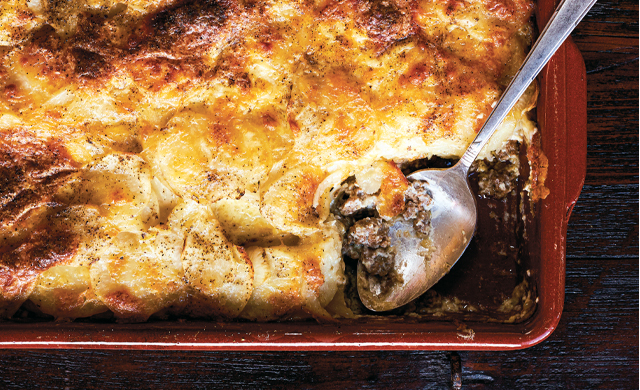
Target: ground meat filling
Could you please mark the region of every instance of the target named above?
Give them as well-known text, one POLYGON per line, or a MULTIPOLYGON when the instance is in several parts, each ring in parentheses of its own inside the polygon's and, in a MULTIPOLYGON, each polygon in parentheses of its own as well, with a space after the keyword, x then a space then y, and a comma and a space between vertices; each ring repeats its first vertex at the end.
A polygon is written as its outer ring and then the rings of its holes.
POLYGON ((379 216, 375 208, 379 201, 377 194, 369 195, 362 190, 351 180, 344 185, 332 208, 334 215, 345 227, 346 233, 343 248, 343 256, 346 261, 360 262, 368 274, 369 290, 376 295, 382 295, 387 293, 393 285, 402 282, 402 278, 395 270, 395 250, 390 246, 389 229, 397 218, 412 220, 416 233, 426 239, 430 231, 430 220, 431 214, 428 208, 433 200, 425 184, 421 182, 413 182, 405 193, 405 211, 394 219, 387 221, 379 216))
POLYGON ((350 258, 359 261, 364 267, 368 275, 369 287, 372 292, 379 294, 383 294, 389 291, 395 282, 401 281, 395 270, 395 251, 390 247, 389 234, 389 223, 381 218, 368 217, 356 221, 348 230, 346 237, 343 253, 350 258))
POLYGON ((429 208, 433 202, 433 199, 431 194, 427 187, 426 183, 418 181, 414 181, 405 193, 406 210, 403 214, 403 217, 408 220, 413 219, 414 229, 419 233, 428 236, 430 232, 431 224, 431 212, 429 208))
POLYGON ((339 207, 340 214, 344 216, 350 216, 366 210, 375 210, 377 199, 376 195, 367 195, 364 191, 354 184, 353 184, 346 188, 345 193, 349 195, 345 202, 339 207))
POLYGON ((347 247, 349 247, 349 256, 355 259, 361 259, 361 253, 364 247, 376 249, 377 248, 389 248, 389 240, 388 235, 389 227, 387 223, 380 218, 373 218, 370 217, 357 221, 354 225, 349 228, 347 238, 347 247))
POLYGON ((471 168, 471 172, 476 172, 478 175, 478 195, 490 197, 497 199, 503 199, 512 192, 517 190, 517 180, 520 174, 519 153, 520 144, 516 141, 510 141, 504 149, 494 154, 494 158, 492 161, 480 160, 476 160, 471 168))
POLYGON ((389 245, 389 236, 388 238, 389 224, 380 218, 373 218, 369 217, 356 222, 349 228, 346 241, 346 254, 353 259, 359 259, 370 275, 386 276, 393 271, 395 255, 389 245))

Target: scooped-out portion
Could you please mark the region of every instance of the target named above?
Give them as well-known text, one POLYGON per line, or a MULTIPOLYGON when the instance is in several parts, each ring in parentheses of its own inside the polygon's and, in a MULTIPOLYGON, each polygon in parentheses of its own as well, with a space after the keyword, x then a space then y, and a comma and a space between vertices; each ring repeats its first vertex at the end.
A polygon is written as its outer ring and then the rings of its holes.
MULTIPOLYGON (((432 228, 430 222, 434 200, 423 182, 411 181, 404 192, 404 207, 398 215, 391 218, 382 218, 375 207, 380 201, 380 194, 366 194, 352 178, 345 181, 337 192, 331 210, 336 219, 345 225, 343 251, 347 282, 345 288, 346 305, 357 316, 395 317, 406 316, 420 320, 440 319, 493 321, 510 323, 523 321, 534 312, 536 299, 535 274, 530 255, 535 249, 530 247, 530 240, 536 233, 532 218, 535 203, 530 190, 534 185, 532 172, 539 167, 541 157, 535 158, 537 148, 535 139, 531 146, 515 141, 508 142, 501 151, 494 153, 491 158, 476 161, 471 169, 469 180, 476 199, 478 218, 476 233, 466 251, 446 276, 424 294, 405 306, 386 312, 375 312, 366 308, 359 297, 358 284, 365 283, 371 294, 384 297, 394 283, 402 283, 395 270, 398 266, 391 240, 395 224, 399 221, 412 221, 413 231, 423 238, 424 256, 427 264, 433 248, 430 239, 432 228), (356 277, 358 263, 368 271, 366 279, 356 277)), ((457 160, 432 158, 409 162, 399 166, 406 177, 420 169, 452 167, 457 160)))
POLYGON ((358 186, 354 180, 348 180, 340 189, 332 207, 333 215, 344 225, 345 235, 342 252, 345 262, 355 263, 360 262, 366 271, 365 288, 375 296, 383 296, 389 292, 392 286, 403 283, 403 277, 396 271, 402 264, 397 264, 396 253, 396 248, 391 245, 391 234, 398 234, 392 227, 401 220, 411 221, 416 235, 421 238, 422 252, 427 262, 433 247, 430 239, 431 225, 431 208, 433 204, 433 198, 424 182, 417 181, 411 182, 404 193, 404 204, 403 211, 394 217, 382 217, 378 211, 378 206, 383 202, 380 198, 380 191, 374 194, 368 194, 358 186))

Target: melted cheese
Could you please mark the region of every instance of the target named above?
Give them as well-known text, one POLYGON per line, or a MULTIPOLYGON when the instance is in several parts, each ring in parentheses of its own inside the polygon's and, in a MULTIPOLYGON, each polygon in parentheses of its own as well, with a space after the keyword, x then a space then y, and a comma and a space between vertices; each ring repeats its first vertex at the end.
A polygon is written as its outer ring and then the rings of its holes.
MULTIPOLYGON (((95 0, 87 1, 13 0, 0 2, 0 292, 0 316, 11 316, 27 298, 45 313, 65 319, 88 316, 109 310, 123 321, 142 321, 155 314, 184 313, 195 316, 267 320, 303 314, 319 317, 348 314, 339 303, 343 281, 338 228, 329 221, 329 204, 341 182, 354 175, 370 192, 382 187, 390 200, 383 213, 394 215, 395 198, 404 181, 394 164, 434 156, 456 159, 464 152, 525 55, 532 35, 529 20, 533 7, 530 0, 366 1, 269 1, 261 3, 214 0, 95 0)), ((488 159, 510 139, 529 140, 536 129, 526 113, 535 105, 535 85, 517 105, 480 156, 488 159)))

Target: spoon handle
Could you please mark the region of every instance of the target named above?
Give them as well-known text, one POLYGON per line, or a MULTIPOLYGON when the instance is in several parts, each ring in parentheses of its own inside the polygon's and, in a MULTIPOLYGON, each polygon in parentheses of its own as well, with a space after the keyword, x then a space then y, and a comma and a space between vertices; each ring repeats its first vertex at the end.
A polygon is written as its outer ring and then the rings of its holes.
POLYGON ((465 176, 473 162, 492 135, 524 92, 568 36, 595 3, 597 0, 564 0, 556 10, 537 40, 520 68, 506 89, 474 140, 459 161, 458 168, 463 170, 465 176))

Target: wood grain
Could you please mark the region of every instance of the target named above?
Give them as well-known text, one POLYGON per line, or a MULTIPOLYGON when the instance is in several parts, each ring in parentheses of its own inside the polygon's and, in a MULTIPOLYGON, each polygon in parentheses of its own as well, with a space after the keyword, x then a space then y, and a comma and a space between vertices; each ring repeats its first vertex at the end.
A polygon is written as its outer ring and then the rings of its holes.
POLYGON ((567 237, 567 258, 573 258, 577 257, 598 259, 603 260, 624 258, 638 260, 638 184, 585 185, 571 216, 567 237))
MULTIPOLYGON (((586 389, 599 388, 626 389, 638 387, 638 14, 638 2, 629 0, 600 0, 572 35, 584 55, 588 76, 588 156, 586 185, 572 215, 568 232, 565 310, 557 330, 543 343, 527 350, 511 352, 458 352, 462 365, 462 389, 586 389)), ((0 350, 0 389, 42 388, 52 389, 155 388, 303 388, 335 389, 358 388, 446 389, 452 387, 450 354, 445 352, 386 352, 260 353, 137 351, 26 351, 0 350)))
POLYGON ((46 383, 48 389, 63 389, 73 383, 73 388, 90 389, 121 388, 168 388, 183 389, 206 388, 317 388, 328 389, 359 388, 391 388, 398 384, 407 389, 422 389, 438 384, 435 388, 447 388, 450 381, 450 364, 447 354, 435 352, 312 353, 283 353, 201 352, 197 353, 152 351, 131 353, 124 351, 103 352, 91 351, 45 351, 41 352, 23 352, 4 355, 3 363, 11 369, 1 374, 0 386, 4 389, 21 388, 29 384, 46 383), (47 370, 34 370, 33 367, 47 367, 47 370))
POLYGON ((598 1, 571 36, 579 47, 585 60, 588 78, 588 164, 586 184, 594 185, 603 184, 632 184, 638 181, 638 3, 630 1, 598 1))

